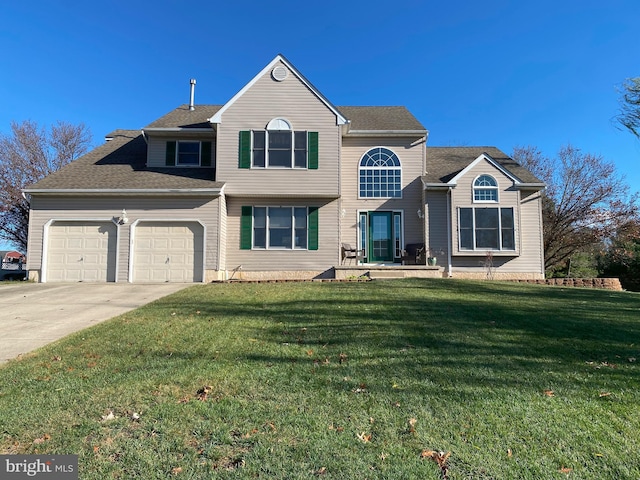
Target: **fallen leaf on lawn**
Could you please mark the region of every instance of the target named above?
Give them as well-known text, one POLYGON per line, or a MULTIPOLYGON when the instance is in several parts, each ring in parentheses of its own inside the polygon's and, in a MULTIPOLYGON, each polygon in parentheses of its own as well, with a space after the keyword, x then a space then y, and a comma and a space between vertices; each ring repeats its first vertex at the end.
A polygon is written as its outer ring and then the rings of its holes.
POLYGON ((435 462, 441 470, 443 478, 446 479, 448 478, 448 467, 447 462, 451 454, 450 452, 437 451, 429 450, 423 450, 421 454, 421 458, 431 458, 435 462))
POLYGON ((202 311, 198 310, 197 309, 196 314, 200 314, 201 312, 202 311))
POLYGON ((52 437, 48 434, 44 434, 42 437, 34 439, 33 442, 33 444, 41 444, 50 439, 52 437))
POLYGON ((172 467, 171 473, 174 475, 176 475, 182 472, 182 467, 174 467, 173 469, 172 467))
POLYGON ((213 387, 209 385, 201 387, 196 393, 196 396, 199 400, 204 401, 206 400, 209 394, 213 391, 213 387))
POLYGON ((417 420, 414 418, 410 418, 408 422, 409 426, 409 431, 410 433, 414 433, 416 432, 415 427, 417 420))
POLYGON ((634 357, 629 357, 628 360, 629 363, 632 363, 636 361, 636 358, 634 357))
POLYGON ((136 413, 138 412, 133 412, 131 416, 131 419, 135 421, 139 420, 140 418, 140 414, 136 413))
POLYGON ((507 454, 509 458, 511 458, 513 454, 511 449, 510 448, 507 450, 507 454))
POLYGON ((324 475, 326 472, 326 467, 322 467, 316 471, 315 474, 316 475, 324 475))
POLYGON ((53 357, 52 360, 53 361, 57 362, 60 361, 61 361, 61 357, 57 355, 53 357))
POLYGON ((346 354, 342 353, 340 353, 339 356, 339 363, 342 364, 347 361, 348 356, 346 354))
POLYGON ((544 394, 548 397, 553 397, 554 395, 554 391, 552 390, 546 389, 548 390, 544 390, 544 394))
POLYGON ((306 354, 309 356, 312 356, 314 352, 312 351, 314 350, 311 349, 307 350, 306 354))
POLYGON ((113 412, 112 411, 108 411, 110 412, 106 415, 104 415, 101 417, 102 421, 108 421, 113 420, 116 418, 113 412))
POLYGON ((571 468, 565 467, 561 467, 559 470, 559 472, 566 474, 567 474, 571 473, 573 469, 571 468))
POLYGON ((600 453, 595 453, 594 456, 596 457, 600 457, 598 458, 604 457, 604 455, 600 453))
POLYGON ((609 392, 601 392, 599 395, 600 398, 605 397, 609 397, 607 396, 613 395, 609 392))
POLYGON ((381 452, 380 459, 384 461, 385 460, 389 457, 389 454, 387 454, 383 452, 382 454, 381 452))
POLYGON ((361 432, 363 433, 357 434, 358 439, 362 441, 364 443, 369 443, 372 437, 372 434, 366 434, 366 432, 361 432))

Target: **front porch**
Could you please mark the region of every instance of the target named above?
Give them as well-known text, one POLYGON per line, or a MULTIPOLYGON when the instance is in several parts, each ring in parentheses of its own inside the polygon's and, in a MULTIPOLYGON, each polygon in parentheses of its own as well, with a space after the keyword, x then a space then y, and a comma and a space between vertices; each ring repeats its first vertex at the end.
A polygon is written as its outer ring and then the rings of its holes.
POLYGON ((359 265, 342 265, 334 267, 335 273, 335 278, 340 280, 365 276, 374 279, 407 278, 411 277, 424 278, 442 278, 444 275, 444 268, 439 266, 419 265, 383 264, 361 264, 359 265))

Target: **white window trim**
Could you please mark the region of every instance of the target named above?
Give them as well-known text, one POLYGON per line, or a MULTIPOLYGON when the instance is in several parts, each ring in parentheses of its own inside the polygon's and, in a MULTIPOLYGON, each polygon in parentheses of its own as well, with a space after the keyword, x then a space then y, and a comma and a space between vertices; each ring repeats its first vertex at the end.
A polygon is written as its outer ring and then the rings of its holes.
POLYGON ((402 162, 399 155, 392 149, 386 146, 379 145, 368 148, 360 158, 357 165, 357 172, 358 184, 357 182, 358 199, 403 199, 403 173, 402 162), (361 164, 365 156, 371 151, 378 148, 383 148, 392 152, 397 158, 400 165, 397 167, 392 167, 400 170, 400 195, 396 197, 394 196, 377 196, 371 197, 361 196, 361 189, 360 174, 362 169, 378 170, 389 169, 389 167, 376 166, 372 167, 362 167, 361 164))
POLYGON ((254 205, 252 208, 251 250, 264 251, 270 250, 281 251, 309 251, 309 206, 274 205, 254 205), (270 217, 269 212, 269 208, 289 208, 291 211, 292 226, 291 227, 291 247, 269 246, 269 232, 270 231, 269 222, 270 217), (299 247, 295 245, 295 208, 304 208, 306 212, 306 247, 299 247), (265 247, 259 246, 255 246, 255 208, 266 208, 265 225, 265 247))
POLYGON ((200 167, 202 163, 202 141, 196 140, 176 140, 175 157, 175 166, 178 167, 188 168, 189 167, 200 167), (180 156, 180 143, 198 143, 198 164, 183 164, 179 162, 180 156))
POLYGON ((497 179, 491 175, 487 174, 479 174, 474 180, 472 184, 472 199, 474 204, 498 204, 500 195, 499 194, 499 185, 497 179), (476 190, 492 190, 496 192, 496 200, 476 200, 476 190), (495 186, 476 186, 476 182, 483 176, 486 176, 492 178, 496 184, 495 186))
POLYGON ((308 145, 309 141, 308 136, 309 130, 271 130, 267 129, 263 130, 254 130, 249 131, 251 132, 251 143, 250 147, 251 151, 251 169, 268 169, 291 170, 308 170, 309 160, 309 149, 308 145), (279 133, 286 132, 290 132, 291 136, 291 161, 290 166, 273 166, 269 165, 269 135, 270 131, 279 133), (256 166, 254 163, 254 132, 260 132, 265 134, 264 159, 265 166, 256 166), (295 133, 304 133, 306 138, 305 153, 305 167, 300 167, 295 165, 295 154, 296 150, 295 141, 295 133))
POLYGON ((476 248, 476 222, 475 209, 482 209, 488 207, 474 207, 476 206, 460 207, 457 208, 457 220, 458 252, 462 254, 467 253, 488 252, 486 251, 499 252, 517 253, 518 242, 516 224, 516 209, 513 207, 501 207, 497 205, 496 206, 487 208, 494 208, 498 210, 498 240, 499 248, 476 248), (461 228, 461 209, 466 208, 473 210, 472 221, 472 239, 473 249, 462 248, 461 243, 461 236, 460 232, 461 228), (513 223, 514 249, 510 249, 502 248, 502 220, 501 209, 512 209, 513 223))

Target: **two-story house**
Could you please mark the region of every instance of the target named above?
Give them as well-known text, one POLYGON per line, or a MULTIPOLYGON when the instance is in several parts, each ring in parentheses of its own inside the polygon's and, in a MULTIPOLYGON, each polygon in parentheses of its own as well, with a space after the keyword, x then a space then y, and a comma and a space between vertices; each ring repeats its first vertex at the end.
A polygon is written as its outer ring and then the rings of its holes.
POLYGON ((224 105, 194 105, 193 100, 139 130, 115 130, 103 145, 26 189, 31 201, 28 254, 29 278, 44 282, 75 281, 120 282, 205 282, 228 279, 323 278, 346 275, 350 269, 366 274, 368 268, 408 268, 417 275, 423 270, 454 277, 485 277, 490 269, 493 278, 544 278, 540 192, 545 185, 503 153, 494 147, 427 147, 428 130, 404 107, 335 107, 285 57, 278 55, 224 105), (426 244, 438 265, 401 266, 406 244, 426 244), (344 243, 359 251, 348 267, 344 265, 344 243))

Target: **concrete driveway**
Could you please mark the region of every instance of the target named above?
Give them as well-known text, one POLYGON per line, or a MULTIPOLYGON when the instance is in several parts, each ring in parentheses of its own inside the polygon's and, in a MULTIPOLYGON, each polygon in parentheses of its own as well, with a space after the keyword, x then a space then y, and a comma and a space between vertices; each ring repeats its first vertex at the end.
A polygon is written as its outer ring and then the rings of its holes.
POLYGON ((62 284, 16 282, 9 285, 4 284, 0 285, 0 363, 31 351, 77 331, 96 324, 131 310, 192 285, 193 284, 132 284, 124 283, 90 284, 86 283, 62 284))

